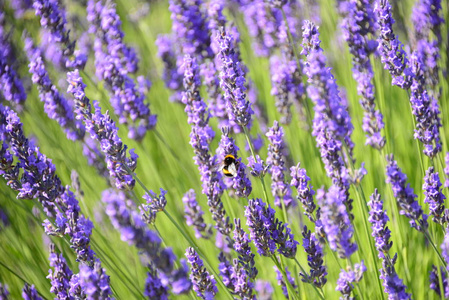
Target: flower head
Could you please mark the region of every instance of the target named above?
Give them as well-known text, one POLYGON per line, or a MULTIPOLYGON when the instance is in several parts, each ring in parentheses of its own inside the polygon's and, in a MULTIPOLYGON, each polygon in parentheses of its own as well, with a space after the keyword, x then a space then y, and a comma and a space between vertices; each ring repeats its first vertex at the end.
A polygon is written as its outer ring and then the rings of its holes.
POLYGON ((189 247, 186 251, 186 256, 188 261, 191 266, 191 271, 190 278, 193 284, 193 289, 197 294, 197 296, 203 299, 210 299, 215 296, 218 291, 216 286, 216 282, 213 275, 209 275, 209 273, 203 265, 203 262, 199 256, 193 248, 189 247))

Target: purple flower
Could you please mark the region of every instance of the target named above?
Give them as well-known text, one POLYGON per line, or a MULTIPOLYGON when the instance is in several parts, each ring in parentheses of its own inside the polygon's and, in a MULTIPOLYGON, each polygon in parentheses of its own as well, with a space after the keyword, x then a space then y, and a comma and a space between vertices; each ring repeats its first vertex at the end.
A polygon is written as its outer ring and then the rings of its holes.
POLYGON ((196 198, 195 190, 191 189, 185 193, 182 199, 185 208, 184 213, 185 211, 185 216, 186 222, 188 226, 193 226, 195 233, 195 238, 204 238, 209 239, 212 235, 212 228, 204 222, 203 215, 204 213, 196 198))
MULTIPOLYGON (((279 269, 275 266, 273 268, 276 272, 276 278, 278 283, 282 288, 283 295, 287 298, 285 299, 289 299, 288 289, 284 278, 283 275, 279 269)), ((285 271, 287 276, 287 279, 291 285, 295 293, 297 293, 297 286, 294 277, 292 277, 290 271, 288 271, 288 267, 285 267, 285 271)))
POLYGON ((15 54, 9 40, 9 34, 6 30, 5 25, 6 25, 5 16, 5 12, 0 12, 0 83, 2 87, 1 89, 3 97, 8 101, 15 104, 18 109, 21 109, 23 103, 26 99, 27 95, 26 96, 25 90, 21 81, 16 71, 12 66, 15 61, 15 54))
POLYGON ((150 265, 150 269, 147 274, 148 276, 146 280, 144 294, 148 299, 168 300, 168 293, 167 288, 163 286, 160 279, 157 275, 157 273, 155 269, 153 269, 150 265))
POLYGON ((185 254, 189 263, 191 266, 191 271, 190 278, 193 284, 193 290, 196 292, 197 296, 203 299, 211 299, 217 294, 218 290, 216 286, 216 282, 213 275, 210 275, 209 273, 203 265, 203 262, 199 256, 193 248, 188 247, 185 254))
POLYGON ((165 196, 168 193, 164 189, 160 188, 160 193, 158 196, 154 191, 150 190, 149 193, 145 193, 143 197, 146 201, 146 203, 141 206, 144 211, 148 212, 154 216, 154 219, 152 223, 154 223, 155 219, 157 213, 162 211, 164 210, 167 203, 165 196))
POLYGON ((275 219, 275 211, 268 204, 268 206, 260 199, 250 199, 245 209, 245 216, 248 218, 246 223, 250 231, 251 240, 254 242, 259 254, 263 256, 272 256, 276 250, 281 254, 288 258, 294 258, 296 254, 298 242, 294 240, 294 237, 288 225, 283 223, 277 219, 275 219))
POLYGON ((246 273, 252 281, 254 281, 258 273, 257 267, 256 269, 254 259, 255 255, 251 252, 250 240, 247 234, 242 228, 240 219, 234 219, 235 226, 234 233, 234 249, 238 254, 239 261, 243 266, 246 271, 246 273))
POLYGON ((83 69, 88 57, 75 50, 75 42, 70 39, 69 34, 70 31, 66 28, 65 12, 60 8, 58 2, 47 0, 34 0, 33 5, 35 10, 35 14, 40 17, 40 21, 41 27, 49 30, 51 34, 49 37, 51 41, 57 43, 61 49, 65 62, 65 67, 69 69, 78 68, 83 69))
POLYGON ((444 171, 445 176, 445 180, 444 187, 447 188, 449 187, 449 152, 446 152, 445 159, 445 166, 443 171, 444 171))
POLYGON ((246 82, 244 70, 241 65, 241 62, 236 54, 235 44, 233 35, 223 29, 222 28, 215 38, 220 48, 220 52, 217 56, 221 63, 220 78, 220 86, 224 93, 224 98, 226 102, 226 109, 230 120, 241 126, 249 126, 253 112, 251 108, 251 104, 247 99, 245 82, 246 82))
POLYGON ((189 55, 198 57, 202 62, 203 58, 214 56, 210 47, 211 39, 208 30, 208 23, 201 9, 203 2, 200 0, 169 0, 169 9, 171 13, 172 25, 172 31, 175 35, 177 40, 180 45, 182 55, 189 55))
POLYGON ((310 268, 310 275, 306 274, 300 273, 301 277, 303 277, 302 281, 310 283, 315 285, 316 287, 321 288, 325 285, 327 281, 326 276, 328 274, 324 265, 323 257, 324 257, 323 249, 318 240, 315 236, 315 233, 311 233, 311 231, 307 229, 307 226, 305 226, 302 232, 303 238, 303 245, 304 249, 307 254, 307 258, 308 264, 310 268))
POLYGON ((387 178, 386 182, 391 184, 392 189, 395 197, 401 209, 400 214, 404 215, 411 220, 409 222, 412 228, 414 228, 419 231, 423 232, 427 229, 428 225, 427 220, 427 215, 423 214, 423 210, 416 200, 417 197, 413 190, 407 182, 407 177, 401 170, 394 159, 393 155, 387 155, 387 163, 386 172, 387 178))
POLYGON ((270 282, 262 280, 257 280, 256 282, 255 289, 257 292, 257 298, 260 300, 272 300, 273 288, 270 282))
POLYGON ((248 160, 248 165, 247 165, 250 170, 250 172, 253 176, 258 177, 264 177, 268 170, 270 166, 265 165, 263 161, 258 154, 256 157, 251 156, 247 158, 248 160))
POLYGON ((241 158, 238 157, 239 147, 235 144, 235 140, 229 136, 229 128, 222 128, 222 134, 221 139, 219 145, 218 154, 219 160, 223 161, 226 155, 233 155, 235 158, 236 176, 232 178, 232 189, 234 190, 237 197, 247 197, 251 194, 252 188, 251 182, 247 176, 245 171, 246 167, 241 158))
POLYGON ((345 196, 345 192, 333 184, 323 196, 320 192, 317 197, 321 210, 321 219, 330 248, 334 251, 338 252, 340 258, 349 258, 358 248, 357 244, 351 241, 354 231, 354 229, 352 225, 344 202, 345 196))
POLYGON ((300 168, 300 162, 297 165, 290 168, 291 172, 290 174, 292 178, 290 185, 296 189, 298 193, 297 197, 298 201, 302 204, 304 210, 304 214, 313 222, 315 222, 316 218, 314 215, 314 212, 316 208, 316 205, 313 198, 315 191, 313 190, 313 186, 309 184, 310 180, 306 173, 306 169, 300 168))
POLYGON ((286 170, 285 164, 283 156, 284 149, 286 146, 283 139, 284 133, 282 128, 276 120, 272 126, 266 134, 269 141, 267 162, 270 166, 269 172, 270 172, 272 179, 272 183, 271 187, 275 205, 282 208, 282 201, 287 208, 296 206, 296 202, 292 199, 290 186, 286 182, 284 173, 286 170))
POLYGON ((424 202, 428 204, 429 206, 430 213, 433 217, 433 221, 443 226, 447 221, 447 214, 446 214, 444 202, 446 198, 442 192, 441 189, 442 184, 439 178, 438 172, 435 172, 434 167, 429 167, 426 173, 424 180, 423 188, 425 197, 424 202))
POLYGON ((424 145, 423 153, 431 158, 435 157, 442 150, 439 129, 442 125, 439 117, 440 111, 437 100, 429 95, 426 90, 425 75, 423 71, 423 63, 417 53, 415 51, 410 58, 411 69, 414 75, 410 89, 410 101, 412 108, 412 113, 414 114, 416 122, 416 127, 414 137, 423 143, 424 145))
POLYGON ((7 296, 9 295, 8 286, 5 284, 0 283, 0 300, 6 300, 10 297, 7 296))
POLYGON ((50 118, 56 120, 64 130, 68 139, 75 140, 82 140, 85 132, 84 126, 80 120, 75 120, 72 106, 58 90, 56 86, 52 82, 46 69, 40 50, 33 45, 32 39, 26 37, 25 42, 25 51, 30 62, 29 65, 29 71, 32 76, 32 81, 38 88, 40 100, 44 103, 44 110, 50 118))
POLYGON ((412 22, 414 26, 414 40, 416 49, 423 62, 423 66, 424 76, 426 83, 431 89, 435 89, 439 81, 438 71, 439 73, 438 61, 440 58, 440 53, 439 49, 442 41, 441 30, 441 26, 446 22, 442 16, 442 8, 440 0, 421 0, 416 2, 411 15, 412 22), (431 39, 431 32, 435 35, 436 39, 431 39))
POLYGON ((361 264, 355 264, 355 265, 353 269, 351 268, 347 271, 341 270, 339 277, 337 281, 337 285, 336 290, 341 292, 342 296, 343 294, 343 299, 347 299, 350 295, 354 287, 353 283, 359 283, 363 276, 363 273, 367 270, 362 260, 361 264))
MULTIPOLYGON (((306 54, 306 60, 304 71, 308 78, 309 85, 307 88, 307 93, 314 103, 315 107, 315 114, 313 122, 313 135, 315 136, 328 176, 332 178, 333 184, 338 186, 342 189, 348 191, 350 180, 358 184, 360 170, 354 170, 355 173, 349 179, 348 171, 345 166, 342 155, 343 150, 346 150, 345 157, 347 163, 353 165, 355 162, 352 155, 352 151, 354 145, 351 139, 351 134, 353 130, 346 99, 342 97, 334 78, 329 67, 327 67, 327 60, 320 46, 320 42, 318 28, 312 23, 305 21, 303 27, 303 49, 302 54, 306 54)), ((349 198, 344 201, 348 203, 348 208, 350 211, 350 204, 351 200, 349 198)))
POLYGON ((127 205, 128 200, 123 192, 115 192, 111 190, 107 190, 103 192, 102 200, 106 205, 106 213, 109 217, 113 226, 121 233, 121 239, 129 244, 137 247, 145 260, 150 260, 156 269, 160 272, 159 276, 165 278, 167 283, 171 285, 175 294, 184 293, 191 289, 189 285, 186 289, 180 288, 176 293, 175 285, 180 284, 182 279, 181 273, 182 269, 174 270, 174 261, 176 258, 170 248, 163 248, 159 236, 154 232, 148 229, 137 211, 131 210, 127 205))
POLYGON ((93 103, 95 110, 92 115, 90 101, 86 96, 84 91, 85 85, 77 70, 67 73, 67 80, 69 83, 68 92, 72 93, 75 99, 75 108, 77 119, 82 119, 86 127, 86 131, 90 134, 91 138, 96 140, 100 143, 102 152, 104 153, 107 166, 111 177, 115 179, 116 187, 120 189, 131 189, 135 186, 135 181, 130 173, 134 171, 137 166, 137 156, 132 150, 128 153, 131 155, 127 158, 127 146, 123 144, 118 134, 118 129, 113 121, 108 114, 102 114, 101 109, 98 102, 94 101, 93 103))
POLYGON ((393 78, 393 84, 406 87, 410 85, 406 68, 408 63, 407 57, 402 44, 394 33, 393 30, 393 25, 395 21, 392 16, 392 8, 388 0, 376 0, 374 11, 376 14, 380 29, 380 34, 378 40, 379 44, 378 49, 381 55, 381 60, 384 65, 384 68, 389 71, 393 78), (406 72, 404 78, 400 78, 404 71, 406 72))
POLYGON ((24 287, 22 290, 22 298, 25 300, 42 300, 42 299, 38 294, 38 293, 34 285, 31 285, 31 286, 27 283, 25 281, 24 287))
POLYGON ((100 266, 102 265, 98 262, 95 262, 93 268, 83 264, 80 265, 80 271, 79 275, 80 280, 80 284, 86 295, 86 299, 90 300, 103 299, 114 299, 111 297, 112 293, 109 283, 110 280, 106 273, 105 269, 100 266))
POLYGON ((49 274, 47 277, 50 281, 52 286, 50 290, 56 297, 58 299, 74 299, 70 293, 70 287, 71 289, 70 281, 73 274, 62 254, 56 254, 54 244, 50 244, 50 256, 49 258, 50 262, 50 266, 54 268, 53 270, 49 269, 49 274))
MULTIPOLYGON (((433 290, 440 296, 441 296, 441 291, 439 279, 439 275, 437 267, 433 265, 429 277, 430 285, 429 287, 433 290)), ((440 270, 442 277, 442 281, 443 285, 442 289, 445 293, 444 297, 446 298, 448 297, 449 289, 448 284, 447 273, 444 267, 440 266, 440 270)))
POLYGON ((147 131, 152 129, 156 124, 157 120, 156 116, 152 114, 148 104, 144 103, 148 89, 141 89, 135 81, 128 74, 136 72, 138 61, 135 51, 123 42, 123 38, 124 34, 121 30, 121 22, 113 4, 109 1, 103 6, 101 1, 97 2, 90 0, 87 7, 88 15, 88 19, 91 25, 90 31, 96 35, 94 46, 95 56, 96 73, 99 78, 105 81, 110 92, 111 98, 111 103, 121 124, 127 124, 129 128, 128 137, 139 141, 143 139, 147 131))
POLYGON ((33 8, 33 1, 31 0, 16 0, 18 1, 13 1, 9 2, 9 4, 14 11, 14 16, 17 18, 22 18, 27 12, 33 8))
POLYGON ((217 158, 211 155, 210 144, 214 137, 215 133, 208 123, 210 115, 206 105, 200 96, 200 82, 197 62, 189 56, 186 56, 184 60, 184 84, 185 90, 182 95, 182 101, 186 105, 185 110, 188 117, 188 122, 191 126, 190 141, 195 153, 194 160, 197 165, 200 172, 202 184, 202 191, 207 197, 208 201, 208 205, 212 214, 212 217, 216 223, 216 229, 226 236, 229 236, 232 229, 232 227, 227 216, 220 198, 223 192, 223 186, 221 180, 221 175, 216 171, 217 158))
POLYGON ((383 280, 384 291, 389 295, 389 299, 410 299, 410 295, 405 292, 406 287, 397 274, 394 266, 396 261, 397 254, 392 258, 390 258, 389 251, 393 244, 390 240, 391 232, 387 226, 389 219, 383 207, 383 202, 376 188, 370 199, 369 205, 371 208, 369 213, 370 215, 368 219, 371 224, 372 232, 375 242, 375 246, 378 251, 378 257, 382 259, 382 266, 380 278, 383 280))
POLYGON ((366 144, 380 150, 385 144, 385 140, 380 131, 384 128, 383 117, 380 111, 375 108, 374 74, 370 60, 369 55, 375 51, 377 47, 377 42, 369 38, 368 34, 375 35, 377 28, 374 17, 374 13, 368 0, 357 1, 357 0, 346 1, 346 7, 347 11, 342 25, 343 35, 349 47, 350 52, 352 56, 353 68, 353 76, 357 83, 357 90, 360 97, 360 101, 361 105, 364 110, 363 125, 363 129, 366 134, 366 144))
MULTIPOLYGON (((161 59, 163 63, 164 67, 162 77, 164 81, 166 87, 171 90, 175 91, 175 94, 170 97, 171 101, 181 101, 181 93, 183 86, 183 72, 181 67, 182 63, 181 59, 178 59, 179 52, 176 48, 174 35, 159 35, 156 41, 156 45, 158 48, 158 55, 161 59)), ((218 84, 216 88, 218 88, 218 84)))

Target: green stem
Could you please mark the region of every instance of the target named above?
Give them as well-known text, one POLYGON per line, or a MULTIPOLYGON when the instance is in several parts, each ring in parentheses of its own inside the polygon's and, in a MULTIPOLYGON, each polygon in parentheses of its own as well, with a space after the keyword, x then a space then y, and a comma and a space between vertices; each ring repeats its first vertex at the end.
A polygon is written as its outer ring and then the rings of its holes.
POLYGON ((286 283, 288 298, 291 299, 290 296, 291 294, 293 297, 293 298, 297 299, 298 297, 295 291, 295 290, 288 279, 285 269, 280 264, 276 256, 273 254, 271 257, 271 258, 280 272, 281 272, 284 278, 285 283, 286 283))
POLYGON ((439 259, 443 266, 446 266, 444 259, 437 248, 429 234, 428 229, 424 229, 424 231, 423 232, 426 237, 433 248, 437 254, 439 258, 439 259))

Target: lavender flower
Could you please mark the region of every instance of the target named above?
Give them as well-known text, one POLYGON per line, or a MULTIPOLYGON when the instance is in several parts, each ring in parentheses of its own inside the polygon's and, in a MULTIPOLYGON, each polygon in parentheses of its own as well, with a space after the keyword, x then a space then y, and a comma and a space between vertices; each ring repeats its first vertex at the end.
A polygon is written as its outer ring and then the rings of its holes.
POLYGON ((221 29, 219 34, 217 34, 216 38, 220 48, 220 53, 217 55, 221 62, 220 79, 220 86, 224 92, 224 96, 226 103, 226 109, 230 120, 241 126, 249 126, 253 112, 250 102, 246 99, 245 74, 235 53, 235 48, 234 37, 223 29, 221 29))
POLYGON ((442 149, 440 138, 439 128, 442 126, 439 115, 440 113, 438 102, 434 98, 430 97, 425 89, 425 79, 423 69, 422 70, 423 63, 416 52, 414 52, 411 57, 411 61, 410 61, 412 73, 414 74, 411 87, 410 101, 412 108, 412 113, 414 114, 416 121, 416 127, 414 137, 423 143, 424 145, 423 153, 431 158, 435 157, 442 149))
POLYGON ((210 46, 211 42, 208 32, 208 26, 207 21, 201 10, 202 0, 169 0, 169 9, 171 13, 172 25, 172 32, 176 35, 176 39, 180 44, 182 50, 181 51, 183 55, 194 55, 202 61, 204 58, 213 56, 210 46))
POLYGON ((96 61, 96 73, 99 78, 105 81, 112 97, 111 103, 121 124, 127 124, 129 128, 128 137, 139 141, 143 139, 147 131, 152 129, 156 124, 157 120, 156 116, 152 114, 148 104, 144 103, 147 91, 140 89, 133 79, 127 74, 136 72, 138 62, 136 54, 134 50, 126 45, 123 41, 124 34, 121 30, 121 21, 115 10, 115 5, 109 1, 103 6, 101 2, 97 2, 90 0, 87 7, 88 13, 88 19, 91 25, 90 31, 96 34, 96 38, 94 46, 96 61))
POLYGON ((246 232, 242 228, 240 219, 234 219, 235 226, 234 233, 234 247, 235 251, 239 254, 239 261, 243 266, 246 271, 246 273, 251 280, 254 281, 258 273, 257 267, 256 269, 255 264, 254 257, 256 256, 252 253, 250 245, 250 240, 246 232))
POLYGON ((220 251, 218 258, 219 262, 220 262, 218 266, 219 274, 221 276, 223 283, 231 292, 235 292, 235 287, 234 285, 235 281, 233 277, 233 272, 234 272, 232 264, 231 264, 226 256, 223 251, 220 251))
POLYGON ((43 300, 38 294, 38 293, 34 285, 32 285, 30 286, 27 282, 26 284, 25 282, 24 287, 22 290, 22 296, 24 300, 43 300))
POLYGON ((56 297, 58 299, 74 299, 70 293, 70 287, 71 289, 70 281, 73 274, 62 254, 56 254, 54 244, 50 244, 50 256, 49 258, 50 262, 50 266, 54 268, 54 270, 49 269, 49 274, 47 277, 50 281, 52 286, 50 290, 56 297))
POLYGON ((168 292, 166 288, 162 284, 160 279, 157 275, 157 273, 155 269, 151 267, 150 266, 150 270, 147 274, 148 276, 146 280, 145 287, 144 295, 149 299, 153 299, 168 300, 168 292))
POLYGON ((348 271, 341 270, 339 277, 337 281, 337 285, 336 290, 341 292, 343 296, 343 299, 348 299, 354 287, 353 283, 355 283, 359 282, 362 278, 363 277, 363 273, 367 270, 362 260, 361 264, 355 264, 354 269, 351 268, 350 267, 348 271))
POLYGON ((442 16, 442 8, 440 0, 421 0, 416 2, 411 16, 414 27, 414 38, 415 48, 419 54, 423 62, 424 68, 424 76, 426 83, 431 89, 435 89, 439 81, 438 74, 439 69, 438 65, 438 61, 440 58, 440 53, 439 49, 442 41, 441 30, 441 26, 446 22, 442 16), (431 35, 431 31, 435 35, 436 39, 432 40, 431 35))
POLYGON ((296 189, 298 193, 297 198, 299 202, 303 205, 304 213, 312 222, 315 222, 316 218, 314 215, 314 212, 316 208, 316 205, 313 198, 315 191, 313 190, 313 186, 309 184, 310 180, 306 173, 306 169, 300 168, 300 162, 297 165, 290 168, 291 172, 290 174, 292 178, 290 185, 296 189))
POLYGON ((429 167, 426 173, 424 180, 423 188, 425 197, 424 202, 429 205, 430 213, 433 217, 433 221, 443 226, 447 221, 447 214, 445 209, 444 202, 446 198, 442 192, 441 189, 442 184, 439 178, 438 172, 435 172, 434 167, 429 167))
POLYGON ((380 28, 380 34, 378 40, 379 44, 378 49, 381 55, 381 60, 384 65, 384 68, 389 71, 393 78, 393 84, 406 87, 411 85, 408 79, 404 81, 401 76, 405 70, 405 77, 410 75, 406 69, 408 62, 405 51, 403 50, 403 46, 393 31, 393 25, 395 21, 392 16, 391 10, 392 10, 391 6, 388 0, 377 0, 374 9, 380 28))
POLYGON ((9 295, 8 286, 5 284, 0 283, 0 300, 8 300, 9 297, 7 296, 9 295))
POLYGON ((241 265, 240 261, 234 258, 233 265, 234 263, 232 276, 234 279, 234 285, 235 293, 242 299, 256 299, 254 295, 254 290, 253 292, 254 285, 249 276, 245 267, 241 265))
POLYGON ((105 154, 105 158, 110 176, 115 179, 116 186, 120 189, 131 189, 135 186, 135 181, 129 172, 133 172, 137 166, 137 156, 131 149, 129 159, 127 156, 127 146, 123 144, 117 133, 118 129, 113 121, 108 114, 102 114, 98 102, 94 101, 93 104, 96 111, 92 115, 90 101, 86 96, 84 91, 85 85, 77 70, 67 73, 67 80, 69 83, 68 92, 72 93, 75 99, 75 106, 77 119, 82 119, 86 126, 86 130, 90 135, 92 139, 96 139, 100 143, 102 152, 105 154))
POLYGON ((374 13, 368 0, 357 1, 359 0, 346 1, 346 7, 347 13, 342 23, 343 35, 349 47, 350 52, 352 56, 353 68, 353 76, 357 83, 357 90, 360 97, 360 101, 361 105, 364 110, 363 125, 363 129, 366 134, 366 144, 380 150, 385 146, 385 138, 382 136, 380 131, 384 128, 383 117, 380 111, 376 109, 375 105, 374 80, 374 73, 370 62, 369 55, 375 51, 377 47, 377 42, 369 38, 368 34, 375 35, 377 27, 374 18, 374 13))
POLYGON ((423 232, 427 229, 428 225, 427 220, 427 215, 423 214, 423 210, 416 200, 417 196, 415 195, 413 190, 410 185, 406 183, 407 177, 401 170, 394 159, 393 155, 387 155, 387 163, 386 172, 387 178, 386 182, 391 184, 392 189, 395 197, 401 209, 400 214, 404 215, 411 220, 409 222, 412 228, 414 228, 419 231, 423 232))
MULTIPOLYGON (((440 296, 441 296, 441 289, 439 279, 439 275, 437 267, 433 265, 429 277, 430 285, 429 287, 433 290, 440 296)), ((443 285, 442 289, 444 292, 444 297, 447 298, 449 290, 448 285, 447 273, 444 267, 440 267, 440 271, 442 276, 442 281, 443 285)))
POLYGON ((48 29, 51 33, 50 37, 52 42, 54 42, 60 45, 65 61, 65 67, 70 69, 75 68, 83 69, 88 57, 79 53, 79 51, 75 51, 75 41, 72 41, 69 36, 69 31, 66 27, 65 13, 59 6, 58 2, 47 0, 34 0, 33 5, 35 10, 35 14, 40 17, 40 23, 42 27, 48 29))
POLYGON ((190 278, 193 284, 193 289, 197 294, 197 296, 203 299, 210 299, 217 294, 218 290, 216 286, 216 282, 213 275, 209 275, 209 273, 203 265, 203 262, 196 252, 192 247, 188 247, 186 251, 186 256, 188 261, 191 266, 191 271, 190 278))
POLYGON ((331 249, 339 254, 340 258, 348 258, 358 249, 357 244, 351 241, 354 231, 354 229, 350 221, 350 218, 344 204, 345 192, 338 187, 334 185, 329 188, 327 194, 322 191, 317 195, 318 202, 321 208, 321 219, 325 233, 331 249))
POLYGON ((283 124, 290 124, 292 116, 290 109, 293 103, 292 99, 291 92, 295 92, 297 88, 293 82, 292 73, 290 69, 290 65, 286 62, 282 61, 278 56, 271 56, 270 61, 271 78, 272 84, 271 95, 275 96, 275 105, 277 109, 281 116, 280 121, 283 124))
POLYGON ((446 152, 445 159, 445 166, 443 171, 444 171, 445 176, 445 180, 444 187, 447 188, 449 187, 449 152, 446 152))
MULTIPOLYGON (((278 283, 282 288, 283 295, 287 298, 285 299, 289 299, 288 288, 282 273, 280 271, 275 265, 273 268, 276 272, 276 278, 278 283)), ((287 279, 291 285, 295 293, 297 293, 296 291, 298 287, 297 286, 294 277, 292 277, 290 272, 288 271, 288 267, 285 267, 285 271, 286 273, 287 279)))
POLYGON ((185 207, 185 214, 186 222, 188 226, 193 226, 195 233, 195 238, 206 238, 206 239, 210 238, 212 234, 212 230, 210 226, 205 223, 203 217, 202 217, 204 213, 202 209, 198 203, 196 199, 196 195, 194 190, 190 189, 189 191, 185 193, 182 199, 185 207))
POLYGON ((251 175, 255 176, 256 177, 264 177, 266 173, 267 173, 270 166, 271 165, 265 165, 263 161, 258 154, 257 156, 256 154, 255 158, 252 156, 248 157, 248 165, 247 165, 250 170, 251 175))
POLYGON ((32 81, 38 88, 40 100, 44 103, 44 110, 50 118, 56 120, 64 130, 69 140, 81 140, 85 134, 85 129, 81 121, 75 119, 72 106, 64 97, 53 84, 46 69, 40 50, 33 45, 32 39, 26 37, 25 42, 25 50, 28 56, 30 62, 29 67, 29 71, 32 76, 32 81))
POLYGON ((308 264, 310 268, 310 275, 306 274, 300 273, 301 277, 303 277, 302 281, 313 284, 317 287, 321 288, 325 285, 327 281, 326 276, 328 274, 324 265, 323 259, 324 255, 323 250, 319 242, 315 236, 315 233, 311 233, 311 231, 307 229, 307 226, 305 226, 302 232, 303 238, 303 245, 304 249, 307 254, 307 258, 308 264))
POLYGON ((368 219, 371 224, 372 232, 375 242, 375 246, 378 251, 378 257, 382 259, 382 266, 380 278, 383 280, 384 291, 389 295, 389 299, 410 299, 410 295, 406 293, 405 289, 406 287, 397 274, 394 266, 397 258, 397 254, 391 259, 389 255, 389 251, 393 244, 390 240, 391 232, 387 226, 389 219, 383 207, 383 202, 376 188, 370 199, 369 205, 371 208, 369 213, 370 215, 368 219))
POLYGON ((143 196, 143 199, 145 199, 147 203, 142 205, 141 208, 144 211, 148 212, 155 217, 152 223, 154 223, 156 216, 157 213, 162 211, 164 210, 167 203, 165 196, 167 192, 164 189, 160 188, 160 194, 158 195, 154 192, 151 190, 143 196))
POLYGON ((17 18, 22 18, 27 12, 33 8, 33 1, 31 0, 19 0, 15 1, 10 1, 9 3, 11 7, 14 11, 14 16, 17 18))
POLYGON ((269 256, 273 255, 276 249, 281 254, 288 258, 294 258, 296 254, 298 242, 294 240, 294 237, 289 227, 277 219, 275 219, 275 211, 268 204, 268 206, 260 199, 250 199, 245 209, 245 216, 248 218, 246 223, 249 227, 251 239, 254 242, 259 254, 263 256, 269 256))
MULTIPOLYGON (((355 161, 352 156, 353 143, 351 139, 351 135, 353 128, 348 111, 347 102, 341 97, 334 77, 326 65, 327 61, 320 46, 320 42, 318 28, 311 22, 305 21, 303 27, 303 49, 302 54, 306 54, 306 61, 304 70, 309 79, 309 85, 306 90, 309 96, 315 104, 315 116, 313 122, 313 135, 315 136, 328 176, 332 178, 333 184, 338 186, 346 192, 349 188, 349 179, 348 171, 345 166, 341 153, 345 148, 347 156, 345 157, 348 164, 353 165, 355 161)), ((350 210, 351 200, 348 198, 349 192, 344 202, 345 202, 350 210)), ((354 170, 354 172, 352 180, 356 182, 358 171, 354 170)))
POLYGON ((198 71, 198 66, 195 60, 186 55, 184 62, 184 84, 185 90, 182 95, 183 103, 186 104, 185 110, 188 116, 188 122, 193 127, 190 136, 190 142, 195 152, 194 160, 198 167, 200 172, 202 184, 202 191, 207 197, 208 201, 208 205, 212 214, 212 217, 216 223, 216 229, 226 236, 229 236, 232 229, 232 227, 227 216, 220 198, 223 192, 223 188, 220 173, 217 172, 214 166, 217 162, 216 157, 211 155, 210 143, 213 139, 215 134, 208 122, 210 116, 206 105, 200 96, 199 90, 200 88, 200 81, 198 71))
POLYGON ((159 35, 156 41, 156 45, 158 48, 158 55, 163 62, 164 66, 162 77, 164 81, 166 87, 171 90, 175 91, 175 94, 170 97, 171 101, 181 101, 181 93, 183 86, 183 72, 181 67, 182 61, 177 58, 179 54, 175 47, 175 39, 173 35, 159 35))
POLYGON ((262 280, 257 280, 256 282, 255 289, 257 292, 257 298, 260 300, 272 300, 273 288, 270 282, 262 280))
POLYGON ((121 239, 129 244, 134 246, 139 249, 145 260, 149 260, 159 272, 159 276, 161 279, 165 278, 166 282, 170 284, 175 294, 185 293, 189 291, 191 287, 189 283, 183 268, 176 270, 174 268, 174 261, 176 258, 170 248, 163 248, 159 236, 154 232, 148 229, 146 225, 141 219, 139 214, 135 211, 128 208, 126 204, 127 200, 126 195, 122 192, 115 192, 111 190, 107 190, 103 192, 102 201, 106 203, 106 214, 110 217, 112 225, 121 232, 121 239))
POLYGON ((5 13, 0 11, 0 80, 0 84, 2 87, 1 91, 4 98, 8 101, 15 104, 18 109, 21 109, 22 106, 27 97, 22 83, 17 73, 12 65, 15 59, 15 54, 8 39, 8 33, 5 27, 6 23, 5 18, 5 13))
POLYGON ((112 293, 109 283, 109 276, 107 276, 104 269, 99 262, 95 262, 93 268, 82 264, 80 266, 80 284, 82 288, 86 294, 86 299, 90 300, 99 299, 114 299, 111 297, 112 293))
POLYGON ((269 129, 266 135, 270 143, 268 147, 268 152, 267 163, 271 166, 269 171, 272 177, 272 183, 271 187, 275 205, 282 208, 281 200, 287 208, 291 206, 293 207, 297 204, 293 200, 291 194, 291 190, 289 186, 286 182, 284 173, 286 170, 285 164, 283 156, 283 152, 285 147, 285 143, 283 139, 284 134, 282 126, 281 128, 278 122, 274 121, 273 127, 269 129))

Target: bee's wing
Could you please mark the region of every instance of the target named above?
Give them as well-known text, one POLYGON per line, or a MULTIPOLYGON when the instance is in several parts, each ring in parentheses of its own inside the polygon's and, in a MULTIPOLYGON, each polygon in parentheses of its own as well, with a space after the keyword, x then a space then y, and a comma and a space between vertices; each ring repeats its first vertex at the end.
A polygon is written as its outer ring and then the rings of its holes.
POLYGON ((230 173, 235 177, 237 175, 237 171, 235 163, 233 163, 229 165, 228 168, 227 168, 230 173))

